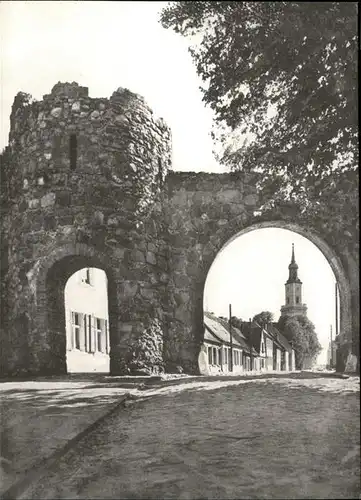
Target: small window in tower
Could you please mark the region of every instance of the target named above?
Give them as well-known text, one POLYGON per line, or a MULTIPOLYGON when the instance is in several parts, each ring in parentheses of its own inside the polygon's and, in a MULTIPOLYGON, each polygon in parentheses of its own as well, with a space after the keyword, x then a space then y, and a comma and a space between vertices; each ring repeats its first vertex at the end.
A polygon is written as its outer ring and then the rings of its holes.
POLYGON ((296 303, 298 304, 300 300, 298 296, 296 298, 296 303))
POLYGON ((287 304, 289 304, 290 300, 288 296, 287 299, 287 304))
POLYGON ((158 161, 158 180, 161 185, 163 181, 163 167, 161 158, 159 156, 158 161))
POLYGON ((75 134, 71 134, 70 136, 69 145, 69 153, 70 167, 71 171, 76 169, 77 159, 77 138, 75 134))

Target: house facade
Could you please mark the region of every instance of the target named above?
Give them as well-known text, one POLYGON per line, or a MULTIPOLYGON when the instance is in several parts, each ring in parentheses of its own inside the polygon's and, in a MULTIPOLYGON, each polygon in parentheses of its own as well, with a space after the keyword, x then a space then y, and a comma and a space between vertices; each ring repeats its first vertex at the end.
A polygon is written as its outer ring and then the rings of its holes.
POLYGON ((269 335, 271 335, 274 341, 273 369, 279 371, 295 371, 295 352, 290 343, 277 327, 275 323, 268 323, 265 327, 269 335))
POLYGON ((217 317, 211 313, 205 311, 204 316, 204 339, 199 358, 199 366, 201 374, 206 375, 226 374, 229 373, 238 374, 252 370, 252 360, 257 354, 247 343, 243 334, 237 328, 232 327, 230 332, 228 322, 221 318, 217 317))
POLYGON ((204 315, 204 344, 207 360, 205 369, 202 370, 208 375, 227 373, 239 373, 243 371, 243 351, 242 346, 235 338, 231 338, 229 331, 222 324, 220 319, 211 314, 206 312, 204 315))
POLYGON ((252 321, 241 323, 241 329, 232 326, 230 330, 228 321, 209 312, 204 312, 204 338, 199 357, 199 367, 201 375, 238 374, 249 372, 286 372, 295 370, 295 354, 294 350, 289 342, 273 323, 268 324, 263 327, 252 321))
POLYGON ((66 343, 66 360, 68 373, 83 373, 96 372, 109 373, 109 324, 108 315, 107 282, 106 274, 102 270, 95 268, 84 268, 73 274, 69 279, 65 288, 66 343))
POLYGON ((284 336, 273 323, 268 324, 263 327, 255 322, 250 321, 248 322, 242 322, 242 330, 249 344, 255 349, 257 357, 254 360, 253 369, 259 371, 295 371, 295 352, 288 340, 284 336))

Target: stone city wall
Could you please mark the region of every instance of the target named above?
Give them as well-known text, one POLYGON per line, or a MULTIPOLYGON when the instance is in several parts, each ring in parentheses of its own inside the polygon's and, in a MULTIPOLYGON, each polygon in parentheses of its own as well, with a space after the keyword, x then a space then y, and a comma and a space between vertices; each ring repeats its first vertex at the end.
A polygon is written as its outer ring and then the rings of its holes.
POLYGON ((203 294, 206 277, 213 260, 229 239, 248 224, 260 202, 256 189, 254 176, 246 175, 197 173, 191 172, 170 172, 167 178, 167 198, 165 202, 165 211, 168 230, 170 279, 168 289, 169 338, 167 344, 167 355, 174 363, 183 364, 190 371, 195 369, 203 332, 203 294))
POLYGON ((162 120, 157 120, 142 98, 124 89, 118 89, 109 99, 89 97, 87 88, 74 83, 58 83, 42 101, 33 102, 28 94, 18 93, 12 109, 9 145, 2 156, 2 255, 1 259, 2 371, 6 373, 66 373, 64 291, 67 278, 83 267, 99 267, 106 272, 108 279, 110 346, 110 368, 112 374, 151 369, 172 371, 182 369, 190 373, 198 373, 197 361, 203 333, 203 292, 208 271, 223 246, 239 234, 263 227, 281 227, 298 232, 313 241, 328 259, 340 286, 342 344, 346 345, 345 365, 351 347, 355 351, 358 340, 358 259, 340 242, 335 242, 323 227, 316 227, 304 220, 290 207, 262 212, 260 208, 272 193, 264 194, 256 188, 257 174, 215 174, 171 171, 171 138, 169 129, 162 120))

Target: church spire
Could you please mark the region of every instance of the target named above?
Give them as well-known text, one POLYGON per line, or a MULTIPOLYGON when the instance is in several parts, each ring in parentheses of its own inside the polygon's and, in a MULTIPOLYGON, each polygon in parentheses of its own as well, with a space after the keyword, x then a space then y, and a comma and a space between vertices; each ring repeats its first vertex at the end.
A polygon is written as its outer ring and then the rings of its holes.
POLYGON ((307 312, 307 306, 302 303, 302 283, 298 276, 298 266, 295 259, 295 252, 294 245, 292 242, 292 248, 291 261, 288 267, 289 271, 289 276, 287 281, 285 284, 285 295, 286 301, 285 305, 281 307, 281 316, 295 316, 299 315, 306 316, 307 312))
POLYGON ((298 266, 295 260, 294 244, 292 242, 292 249, 291 262, 288 267, 289 269, 289 277, 287 283, 300 283, 300 279, 298 277, 298 266))

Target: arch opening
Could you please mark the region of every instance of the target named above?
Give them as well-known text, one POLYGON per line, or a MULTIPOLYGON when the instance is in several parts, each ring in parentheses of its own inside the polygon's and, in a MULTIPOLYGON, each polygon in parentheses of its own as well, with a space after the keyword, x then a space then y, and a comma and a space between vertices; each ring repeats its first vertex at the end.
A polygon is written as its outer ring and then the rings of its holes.
MULTIPOLYGON (((231 247, 236 240, 241 241, 243 236, 257 230, 272 229, 286 232, 299 238, 303 238, 319 255, 329 270, 329 286, 328 299, 330 303, 330 294, 333 309, 332 313, 324 322, 328 323, 328 328, 326 332, 323 324, 322 341, 323 352, 319 364, 326 365, 330 360, 326 360, 328 344, 330 344, 330 336, 332 335, 334 350, 331 354, 332 358, 331 364, 334 369, 336 365, 336 355, 337 347, 334 341, 338 332, 338 339, 352 339, 351 328, 352 321, 351 314, 351 298, 350 285, 340 260, 332 249, 316 234, 295 224, 281 221, 268 221, 266 222, 258 223, 238 231, 231 225, 223 231, 221 230, 205 250, 203 262, 204 276, 202 295, 203 299, 203 324, 198 326, 197 330, 202 333, 202 339, 199 339, 200 351, 199 360, 203 349, 203 365, 210 364, 210 355, 207 361, 207 350, 204 341, 207 329, 204 325, 213 318, 206 319, 208 313, 214 312, 217 319, 220 315, 228 325, 228 304, 235 300, 226 300, 227 304, 223 304, 223 310, 212 311, 213 306, 207 302, 207 287, 209 283, 209 277, 214 268, 221 259, 223 252, 231 247), (337 301, 334 293, 337 286, 337 301), (218 240, 218 247, 213 243, 218 240), (335 309, 337 306, 337 314, 335 309)), ((286 306, 290 299, 284 291, 284 285, 287 278, 284 273, 288 271, 287 267, 291 261, 290 244, 288 250, 289 255, 284 263, 283 274, 281 281, 281 295, 283 292, 283 300, 279 303, 278 316, 281 306, 286 306)), ((243 316, 244 321, 250 321, 250 313, 234 311, 234 316, 243 316)), ((302 306, 303 298, 297 293, 294 298, 296 306, 302 306)), ((273 308, 259 303, 259 310, 254 313, 273 308)), ((222 364, 218 360, 217 366, 213 365, 217 372, 222 371, 222 364)), ((224 291, 218 284, 219 295, 225 296, 224 291)), ((304 288, 309 291, 310 284, 305 280, 304 288)), ((314 305, 308 319, 312 320, 314 305)), ((266 253, 268 244, 265 240, 264 244, 266 253)), ((314 273, 317 274, 317 265, 314 265, 314 273)), ((282 360, 276 366, 284 365, 282 360)), ((323 294, 319 294, 321 303, 323 294)), ((302 277, 303 269, 299 269, 302 277)), ((274 317, 276 322, 279 317, 274 317)), ((236 365, 241 364, 236 360, 236 365)), ((250 285, 249 280, 246 288, 250 285)), ((314 296, 315 290, 311 291, 314 296)), ((307 293, 305 299, 307 303, 307 293)), ((241 287, 241 281, 238 286, 241 287)), ((237 349, 241 350, 239 345, 237 349)))
POLYGON ((39 271, 37 281, 36 313, 34 324, 34 336, 32 352, 36 353, 33 362, 33 371, 44 374, 86 373, 95 372, 110 373, 111 353, 114 343, 114 327, 117 316, 117 294, 115 278, 111 269, 105 263, 107 257, 97 254, 95 250, 85 245, 76 245, 57 249, 44 260, 39 271))

